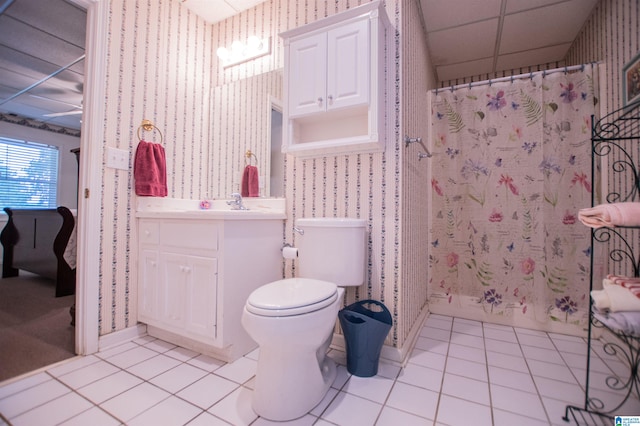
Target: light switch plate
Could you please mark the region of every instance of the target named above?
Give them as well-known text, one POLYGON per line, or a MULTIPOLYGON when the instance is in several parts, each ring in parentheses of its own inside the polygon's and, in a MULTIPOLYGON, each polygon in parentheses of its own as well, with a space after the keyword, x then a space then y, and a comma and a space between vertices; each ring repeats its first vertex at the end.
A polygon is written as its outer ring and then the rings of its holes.
POLYGON ((115 148, 111 147, 107 147, 106 154, 107 152, 106 166, 112 168, 126 170, 129 168, 129 151, 115 148))

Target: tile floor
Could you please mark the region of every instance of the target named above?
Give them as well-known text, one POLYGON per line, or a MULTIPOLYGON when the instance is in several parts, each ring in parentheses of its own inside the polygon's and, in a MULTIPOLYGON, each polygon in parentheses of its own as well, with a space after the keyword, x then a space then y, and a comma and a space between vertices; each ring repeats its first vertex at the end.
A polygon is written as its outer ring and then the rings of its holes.
MULTIPOLYGON (((300 425, 453 425, 569 425, 562 420, 567 403, 582 406, 584 395, 586 342, 580 338, 484 323, 431 314, 426 321, 407 365, 403 368, 380 362, 378 375, 371 378, 352 377, 342 364, 338 369, 338 376, 323 401, 304 417, 285 424, 300 425)), ((251 409, 250 401, 256 366, 257 350, 229 365, 151 337, 144 337, 86 357, 79 357, 15 381, 0 382, 0 425, 172 425, 266 425, 274 423, 258 417, 251 409)), ((601 344, 596 342, 593 347, 594 390, 604 401, 616 396, 597 383, 613 371, 627 371, 619 360, 604 353, 601 344)), ((619 414, 640 415, 640 401, 633 397, 619 414)), ((333 350, 331 355, 344 365, 344 354, 333 350)))

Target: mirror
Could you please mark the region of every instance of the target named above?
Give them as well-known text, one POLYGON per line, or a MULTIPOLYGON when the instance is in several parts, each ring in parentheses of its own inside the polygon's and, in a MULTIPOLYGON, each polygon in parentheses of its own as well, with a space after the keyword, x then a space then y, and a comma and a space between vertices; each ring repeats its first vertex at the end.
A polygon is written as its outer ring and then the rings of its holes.
POLYGON ((282 183, 278 184, 278 180, 283 180, 281 144, 282 110, 279 99, 282 99, 282 70, 275 70, 212 88, 211 100, 211 125, 210 168, 209 172, 210 186, 208 197, 217 198, 228 198, 232 192, 241 192, 242 175, 247 165, 257 166, 259 183, 259 196, 264 197, 282 196, 282 183), (280 117, 278 124, 278 112, 280 117))

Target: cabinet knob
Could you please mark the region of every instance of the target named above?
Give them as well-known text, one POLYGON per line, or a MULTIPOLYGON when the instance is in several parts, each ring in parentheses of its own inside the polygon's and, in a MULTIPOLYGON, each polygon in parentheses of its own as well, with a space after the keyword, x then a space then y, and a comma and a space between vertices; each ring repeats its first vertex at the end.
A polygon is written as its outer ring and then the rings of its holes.
POLYGON ((333 97, 332 95, 328 95, 327 99, 329 104, 332 104, 333 102, 333 97))
POLYGON ((317 103, 320 107, 322 105, 323 99, 322 97, 318 97, 317 99, 317 103))

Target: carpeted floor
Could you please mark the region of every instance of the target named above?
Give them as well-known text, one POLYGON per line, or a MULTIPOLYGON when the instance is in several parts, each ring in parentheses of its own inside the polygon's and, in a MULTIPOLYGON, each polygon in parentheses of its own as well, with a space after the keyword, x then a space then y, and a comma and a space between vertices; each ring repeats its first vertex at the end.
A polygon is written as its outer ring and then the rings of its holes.
POLYGON ((55 298, 55 286, 54 281, 21 271, 19 277, 5 278, 0 279, 0 382, 71 357, 75 356, 74 327, 70 325, 70 318, 69 310, 75 300, 75 295, 55 298))

